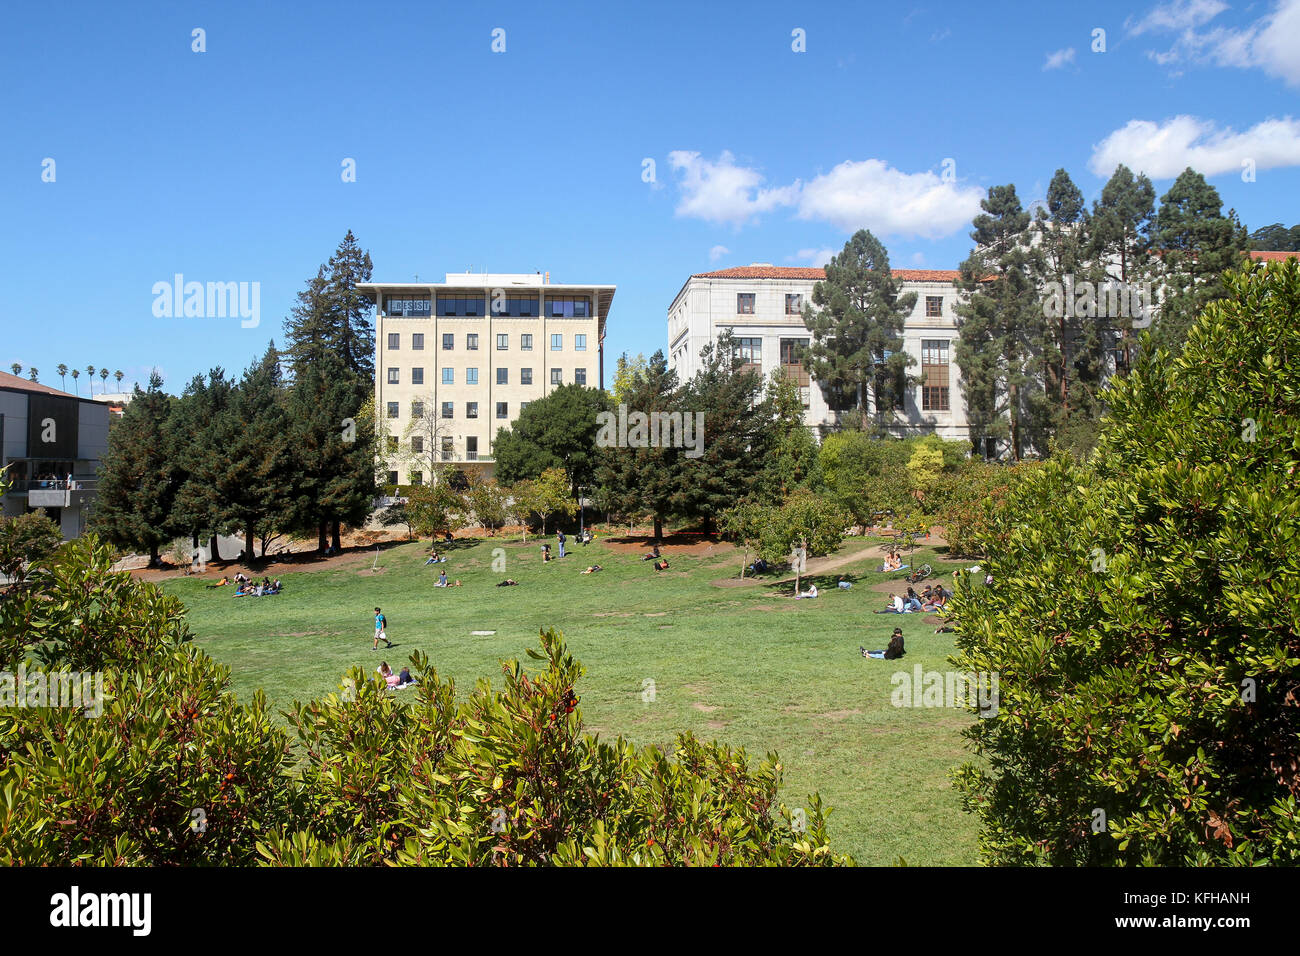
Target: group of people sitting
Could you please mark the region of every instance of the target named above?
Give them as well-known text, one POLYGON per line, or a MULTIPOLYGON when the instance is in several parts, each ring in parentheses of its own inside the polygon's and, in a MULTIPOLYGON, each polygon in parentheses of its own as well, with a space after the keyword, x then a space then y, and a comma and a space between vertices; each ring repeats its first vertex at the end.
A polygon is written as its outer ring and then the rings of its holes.
POLYGON ((907 588, 906 595, 890 594, 887 607, 874 613, 898 613, 933 612, 941 610, 952 596, 952 592, 944 588, 942 584, 925 585, 920 595, 911 586, 907 588))
MULTIPOLYGON (((282 589, 282 582, 278 579, 273 582, 267 576, 259 583, 240 572, 236 572, 233 582, 236 586, 235 596, 266 596, 278 594, 282 589)), ((224 576, 213 584, 206 585, 207 589, 220 588, 232 583, 230 578, 224 576)))
POLYGON ((413 679, 408 667, 403 666, 399 674, 394 674, 385 660, 377 667, 377 672, 385 681, 389 688, 403 688, 415 685, 417 682, 413 679))
POLYGON ((901 628, 896 627, 893 631, 891 638, 886 649, 882 650, 868 650, 860 645, 860 652, 864 658, 893 660, 901 658, 905 654, 903 634, 901 628))
POLYGON ((445 569, 440 572, 438 581, 433 585, 436 587, 457 587, 462 586, 462 582, 458 578, 454 582, 449 582, 445 569))
POLYGON ((900 554, 897 550, 891 549, 887 554, 884 562, 878 571, 883 572, 891 572, 904 569, 910 566, 902 564, 902 559, 900 554))

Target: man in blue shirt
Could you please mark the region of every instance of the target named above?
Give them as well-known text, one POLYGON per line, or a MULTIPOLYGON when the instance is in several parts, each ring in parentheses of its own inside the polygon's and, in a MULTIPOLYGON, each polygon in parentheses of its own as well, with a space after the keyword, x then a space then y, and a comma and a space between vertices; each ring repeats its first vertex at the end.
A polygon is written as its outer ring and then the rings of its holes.
POLYGON ((386 635, 386 619, 379 607, 375 607, 375 630, 374 643, 371 650, 377 649, 379 641, 383 640, 390 649, 393 645, 386 635))

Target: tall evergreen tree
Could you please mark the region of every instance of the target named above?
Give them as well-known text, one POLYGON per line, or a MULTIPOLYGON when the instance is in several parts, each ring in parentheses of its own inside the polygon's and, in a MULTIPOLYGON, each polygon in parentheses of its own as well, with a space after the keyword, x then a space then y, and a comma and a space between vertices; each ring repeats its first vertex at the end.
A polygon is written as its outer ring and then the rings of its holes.
POLYGON ((136 390, 132 401, 125 406, 122 416, 110 431, 107 451, 99 473, 98 493, 89 523, 90 529, 116 545, 149 551, 151 567, 158 564, 160 546, 171 540, 176 532, 172 517, 174 500, 181 481, 177 466, 168 453, 167 424, 171 409, 171 400, 162 390, 162 378, 155 371, 151 374, 147 391, 136 390))
POLYGON ((212 488, 195 477, 209 467, 206 459, 220 459, 227 453, 215 431, 228 408, 235 385, 219 366, 210 370, 207 377, 195 376, 174 406, 167 427, 167 442, 171 458, 176 464, 183 478, 173 507, 173 519, 179 532, 190 534, 193 546, 197 548, 201 534, 210 536, 210 556, 213 561, 221 560, 217 536, 225 530, 220 504, 212 488))
MULTIPOLYGON (((1094 264, 1094 274, 1103 272, 1106 278, 1126 285, 1144 281, 1151 276, 1150 254, 1155 198, 1155 189, 1146 174, 1135 175, 1127 166, 1120 164, 1103 189, 1101 196, 1094 204, 1091 217, 1089 255, 1094 264)), ((1118 334, 1123 368, 1130 368, 1135 341, 1132 334, 1132 320, 1115 318, 1110 321, 1111 331, 1118 334)))
POLYGON ((902 329, 916 301, 916 293, 901 294, 901 284, 894 279, 885 247, 866 229, 856 232, 825 267, 826 279, 815 284, 811 303, 804 306, 803 317, 812 337, 808 352, 810 369, 832 409, 854 408, 864 417, 871 406, 880 425, 898 397, 899 383, 912 359, 903 350, 902 329))

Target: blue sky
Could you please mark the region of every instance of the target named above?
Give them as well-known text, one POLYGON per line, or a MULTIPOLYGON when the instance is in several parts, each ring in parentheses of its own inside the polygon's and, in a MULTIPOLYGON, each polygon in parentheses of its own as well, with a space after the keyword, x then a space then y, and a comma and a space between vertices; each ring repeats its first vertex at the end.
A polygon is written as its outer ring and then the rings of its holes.
POLYGON ((1200 167, 1249 227, 1300 222, 1300 0, 1227 5, 1219 0, 1097 4, 917 4, 805 3, 505 4, 287 3, 27 4, 10 7, 1 37, 0 267, 7 292, 0 313, 0 369, 19 361, 58 387, 57 363, 125 370, 128 383, 159 367, 171 392, 214 364, 240 371, 276 337, 295 296, 350 228, 372 255, 379 281, 441 280, 446 271, 550 272, 553 281, 617 283, 606 357, 664 348, 666 307, 690 273, 754 262, 815 265, 863 225, 885 240, 895 268, 954 268, 969 250, 969 216, 988 186, 1014 181, 1024 201, 1041 198, 1055 169, 1064 165, 1091 201, 1117 160, 1149 170, 1161 194, 1185 165, 1200 167), (260 325, 244 329, 237 318, 155 318, 153 286, 179 272, 191 281, 260 282, 260 325), (342 182, 342 162, 356 160, 356 182, 342 182), (193 52, 193 29, 205 30, 206 52, 193 52), (505 52, 492 52, 495 28, 504 29, 505 52), (1105 52, 1093 52, 1095 28, 1105 30, 1105 52), (1254 182, 1243 181, 1243 160, 1254 160, 1254 182), (654 160, 655 182, 644 181, 645 159, 654 160), (54 182, 41 180, 52 158, 54 182))

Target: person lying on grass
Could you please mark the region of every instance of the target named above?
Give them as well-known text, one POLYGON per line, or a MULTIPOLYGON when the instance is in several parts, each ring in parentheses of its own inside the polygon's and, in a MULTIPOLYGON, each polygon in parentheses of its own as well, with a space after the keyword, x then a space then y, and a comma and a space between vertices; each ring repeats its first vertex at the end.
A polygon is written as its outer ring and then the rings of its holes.
POLYGON ((868 658, 893 660, 903 657, 905 653, 904 646, 904 641, 901 629, 896 626, 886 649, 882 651, 878 650, 870 651, 860 646, 862 656, 868 658))
POLYGON ((655 562, 653 566, 655 570, 660 571, 668 570, 669 566, 667 559, 662 559, 655 562))
POLYGON ((516 586, 520 583, 512 579, 505 579, 497 584, 496 587, 516 586))
POLYGON ((652 551, 648 554, 643 555, 641 560, 645 561, 648 560, 657 560, 661 557, 659 544, 655 544, 652 548, 652 551))
POLYGON ((603 570, 603 568, 597 564, 588 567, 584 570, 579 573, 583 574, 589 574, 598 572, 603 570))
POLYGON ((228 578, 223 576, 217 583, 210 584, 205 587, 208 589, 212 589, 221 587, 226 586, 229 582, 228 578))

